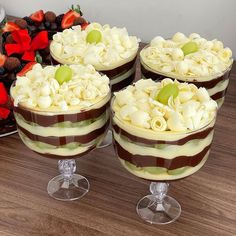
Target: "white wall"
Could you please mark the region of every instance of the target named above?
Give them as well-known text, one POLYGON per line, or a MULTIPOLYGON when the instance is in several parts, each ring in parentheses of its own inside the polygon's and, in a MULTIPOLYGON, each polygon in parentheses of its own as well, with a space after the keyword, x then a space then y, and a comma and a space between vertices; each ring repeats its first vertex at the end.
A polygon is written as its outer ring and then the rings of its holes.
POLYGON ((217 38, 222 41, 233 50, 235 60, 236 58, 236 0, 81 0, 77 1, 73 0, 0 0, 0 4, 5 7, 7 14, 22 16, 28 15, 38 9, 53 10, 57 13, 63 13, 73 3, 78 3, 80 4, 86 18, 91 21, 97 21, 103 23, 108 23, 117 26, 126 26, 130 33, 140 37, 142 41, 147 42, 155 36, 160 35, 164 37, 169 37, 178 31, 188 34, 192 32, 196 32, 209 39, 217 38))

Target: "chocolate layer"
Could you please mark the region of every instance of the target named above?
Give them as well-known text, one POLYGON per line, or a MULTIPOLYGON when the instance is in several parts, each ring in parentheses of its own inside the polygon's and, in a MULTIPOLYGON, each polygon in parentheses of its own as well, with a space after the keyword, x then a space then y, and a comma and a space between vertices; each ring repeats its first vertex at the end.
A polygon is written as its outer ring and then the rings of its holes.
POLYGON ((112 81, 112 78, 118 76, 116 75, 122 74, 122 73, 127 71, 131 69, 134 65, 136 60, 136 56, 133 60, 125 64, 111 70, 105 70, 99 71, 102 73, 108 76, 108 79, 109 77, 112 81))
POLYGON ((224 97, 226 95, 227 89, 226 87, 226 89, 219 92, 211 96, 211 97, 213 100, 217 100, 224 97))
POLYGON ((51 116, 38 114, 27 110, 18 105, 18 107, 14 106, 14 112, 18 113, 23 116, 24 119, 29 122, 32 122, 41 126, 46 127, 51 126, 54 124, 67 121, 76 122, 85 121, 83 120, 93 119, 97 118, 104 113, 109 106, 109 100, 106 104, 99 108, 86 111, 82 111, 78 113, 72 114, 67 114, 53 115, 51 116))
MULTIPOLYGON (((231 67, 228 71, 221 76, 216 78, 209 81, 207 81, 199 82, 195 80, 193 81, 185 81, 191 83, 192 83, 198 87, 204 87, 208 89, 215 87, 217 84, 218 83, 223 80, 227 80, 229 78, 231 67)), ((161 80, 167 77, 162 75, 148 70, 141 64, 141 71, 145 78, 150 78, 154 80, 161 80)), ((168 76, 170 78, 175 79, 175 78, 168 76)), ((184 81, 182 80, 178 80, 182 82, 184 81)))
POLYGON ((112 85, 112 92, 118 91, 124 88, 129 85, 134 81, 135 77, 135 73, 132 74, 132 75, 125 79, 117 83, 112 85))
MULTIPOLYGON (((202 150, 202 151, 195 155, 189 156, 179 156, 173 159, 165 159, 160 157, 156 157, 147 155, 144 156, 136 154, 132 154, 124 149, 117 141, 114 141, 114 146, 117 152, 118 156, 122 159, 131 163, 138 167, 161 167, 165 168, 169 170, 173 170, 179 168, 187 166, 194 167, 200 163, 206 154, 209 150, 211 145, 209 145, 202 150)), ((158 149, 157 152, 158 154, 158 149)))
POLYGON ((102 127, 91 132, 87 134, 78 136, 67 136, 59 137, 51 136, 45 137, 33 134, 28 131, 19 125, 17 126, 20 131, 31 140, 33 141, 37 141, 49 144, 57 147, 63 145, 74 142, 78 142, 82 144, 86 144, 94 140, 104 133, 106 133, 105 132, 109 125, 110 121, 108 120, 102 127))
POLYGON ((175 141, 171 141, 155 140, 147 139, 136 136, 129 133, 122 129, 118 126, 115 124, 113 124, 113 128, 117 134, 123 135, 132 141, 136 143, 142 143, 150 145, 162 144, 177 145, 182 145, 188 142, 189 141, 196 139, 202 139, 208 136, 211 131, 212 131, 214 127, 210 127, 206 129, 199 132, 196 132, 192 134, 190 134, 186 137, 175 141))

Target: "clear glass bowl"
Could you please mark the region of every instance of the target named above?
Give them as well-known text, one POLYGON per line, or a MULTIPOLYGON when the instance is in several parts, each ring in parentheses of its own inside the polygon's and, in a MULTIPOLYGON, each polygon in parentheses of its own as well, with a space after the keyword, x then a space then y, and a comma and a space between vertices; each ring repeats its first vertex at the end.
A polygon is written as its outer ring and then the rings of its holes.
POLYGON ((89 182, 83 175, 75 174, 76 168, 75 158, 85 155, 97 147, 103 139, 106 134, 110 122, 109 115, 109 104, 111 93, 110 93, 100 101, 93 105, 81 111, 51 111, 35 110, 29 109, 20 105, 14 107, 14 113, 17 125, 19 135, 25 145, 33 151, 43 156, 55 159, 59 159, 58 164, 59 170, 61 174, 49 181, 47 189, 49 195, 58 200, 69 201, 78 199, 85 195, 89 189, 89 182))
POLYGON ((214 75, 206 76, 198 76, 194 77, 186 76, 182 76, 172 72, 168 73, 164 73, 160 71, 154 69, 147 65, 142 59, 142 58, 141 54, 143 50, 149 47, 149 45, 147 45, 141 50, 140 55, 141 69, 142 77, 145 78, 150 78, 154 80, 161 80, 167 77, 170 78, 175 79, 181 82, 187 82, 195 84, 198 88, 201 87, 205 87, 208 91, 208 92, 212 99, 213 99, 218 103, 218 107, 219 109, 222 105, 224 101, 227 90, 227 89, 229 82, 229 78, 233 63, 233 59, 229 67, 225 70, 220 73, 214 75))
POLYGON ((216 116, 205 126, 197 130, 189 132, 178 132, 168 131, 158 132, 133 126, 119 119, 113 110, 114 97, 111 101, 113 141, 115 150, 120 161, 123 167, 132 174, 143 179, 151 181, 150 190, 151 194, 141 199, 137 205, 137 213, 147 222, 158 224, 166 224, 174 221, 179 217, 181 210, 179 203, 173 198, 166 195, 170 181, 178 180, 192 175, 202 167, 208 158, 213 137, 216 116))

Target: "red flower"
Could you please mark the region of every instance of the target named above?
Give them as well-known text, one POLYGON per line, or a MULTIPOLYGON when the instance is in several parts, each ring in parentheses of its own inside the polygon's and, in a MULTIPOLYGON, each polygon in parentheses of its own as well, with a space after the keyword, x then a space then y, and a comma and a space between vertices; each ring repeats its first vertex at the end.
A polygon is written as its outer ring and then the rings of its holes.
POLYGON ((43 49, 47 47, 49 43, 48 38, 48 33, 47 31, 43 31, 39 32, 32 40, 27 30, 16 30, 18 31, 13 31, 11 34, 13 38, 16 43, 10 44, 6 44, 5 47, 8 56, 15 53, 18 54, 23 54, 22 59, 26 61, 35 61, 35 51, 41 49, 43 49))
MULTIPOLYGON (((0 105, 4 105, 8 102, 8 95, 3 83, 0 83, 0 105)), ((7 118, 10 112, 10 110, 4 107, 2 107, 0 106, 0 118, 5 119, 7 118)))

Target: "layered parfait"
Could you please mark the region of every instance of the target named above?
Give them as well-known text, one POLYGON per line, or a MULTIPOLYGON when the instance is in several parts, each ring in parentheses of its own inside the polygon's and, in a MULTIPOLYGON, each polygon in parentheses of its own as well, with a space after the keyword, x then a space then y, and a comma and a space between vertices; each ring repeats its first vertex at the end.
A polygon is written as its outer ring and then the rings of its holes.
POLYGON ((212 99, 216 100, 220 108, 223 103, 229 81, 229 76, 233 61, 232 56, 232 52, 228 47, 224 47, 223 43, 216 39, 212 40, 208 40, 202 37, 198 33, 193 33, 187 36, 179 32, 169 39, 165 39, 160 36, 155 37, 150 43, 150 44, 143 49, 140 54, 142 75, 146 78, 151 78, 154 80, 159 80, 167 77, 176 79, 182 81, 190 82, 196 85, 198 88, 205 87, 208 91, 212 99))
POLYGON ((166 78, 160 82, 156 82, 150 79, 142 79, 135 83, 120 91, 115 93, 111 105, 113 113, 113 128, 114 144, 118 157, 122 164, 128 171, 137 176, 148 180, 159 181, 167 181, 180 179, 188 176, 194 173, 202 167, 208 158, 213 137, 214 127, 216 116, 217 104, 209 95, 205 88, 197 88, 194 84, 182 83, 166 78))
POLYGON ((107 24, 102 26, 98 23, 91 23, 84 30, 79 26, 75 26, 71 29, 67 29, 54 35, 50 47, 51 56, 54 60, 54 63, 67 64, 90 64, 94 66, 96 70, 106 74, 110 79, 113 91, 119 90, 127 86, 134 80, 135 72, 135 61, 139 45, 139 41, 137 37, 128 35, 126 28, 111 27, 107 24))
POLYGON ((35 64, 33 68, 24 75, 18 76, 14 86, 11 89, 11 96, 14 102, 14 113, 18 128, 19 135, 26 146, 36 152, 48 157, 66 159, 83 155, 96 147, 102 140, 106 133, 109 123, 109 105, 110 93, 109 80, 106 75, 99 74, 92 65, 49 66, 43 67, 39 64, 35 64))

